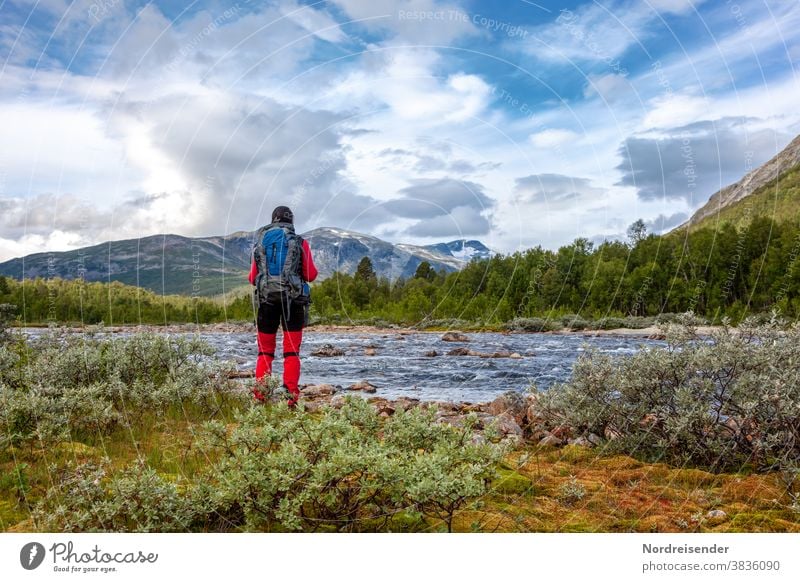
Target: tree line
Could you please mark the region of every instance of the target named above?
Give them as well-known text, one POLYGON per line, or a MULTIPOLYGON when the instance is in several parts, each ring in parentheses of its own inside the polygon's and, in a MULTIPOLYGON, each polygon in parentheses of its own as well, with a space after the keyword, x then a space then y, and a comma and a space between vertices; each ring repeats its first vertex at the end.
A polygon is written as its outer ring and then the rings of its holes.
POLYGON ((531 317, 556 318, 573 313, 587 319, 634 316, 652 317, 665 313, 693 312, 715 322, 726 316, 737 322, 746 315, 777 310, 785 317, 797 318, 800 310, 800 226, 797 222, 778 222, 760 216, 738 229, 727 223, 715 229, 703 228, 690 232, 684 229, 661 236, 647 233, 643 220, 630 225, 627 241, 608 241, 595 245, 583 237, 554 251, 538 247, 473 262, 457 273, 436 272, 424 261, 411 279, 392 282, 376 277, 368 258, 363 259, 354 275, 337 274, 315 286, 313 296, 317 313, 325 319, 336 320, 380 318, 389 322, 407 324, 430 320, 458 319, 490 325, 531 317))
MULTIPOLYGON (((501 324, 524 318, 556 318, 575 313, 586 319, 633 316, 648 317, 691 310, 713 322, 725 316, 737 321, 749 314, 778 310, 784 317, 797 318, 800 310, 800 225, 797 221, 777 222, 760 216, 738 229, 730 224, 691 231, 684 229, 661 236, 648 234, 642 220, 630 225, 627 241, 607 241, 596 245, 582 237, 554 251, 538 247, 472 262, 457 272, 435 271, 428 262, 421 262, 414 276, 393 281, 377 276, 369 257, 364 257, 353 275, 338 273, 313 285, 312 320, 335 323, 374 320, 406 325, 435 320, 457 319, 487 325, 501 324)), ((178 323, 209 323, 230 320, 253 320, 251 295, 243 294, 224 301, 198 297, 166 296, 116 282, 108 283, 37 279, 21 282, 0 276, 0 303, 15 305, 18 318, 26 323, 145 324, 178 323)))

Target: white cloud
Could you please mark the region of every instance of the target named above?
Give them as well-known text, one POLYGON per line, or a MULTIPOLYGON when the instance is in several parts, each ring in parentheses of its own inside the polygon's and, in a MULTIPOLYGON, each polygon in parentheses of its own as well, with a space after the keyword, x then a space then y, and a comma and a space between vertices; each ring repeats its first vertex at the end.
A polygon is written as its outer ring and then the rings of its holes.
POLYGON ((338 6, 352 19, 361 21, 359 24, 371 31, 389 33, 387 44, 404 41, 422 44, 447 44, 461 37, 478 33, 476 29, 459 4, 438 2, 434 0, 331 0, 338 6))
POLYGON ((616 73, 611 73, 599 75, 591 73, 587 76, 587 84, 584 88, 584 97, 589 98, 595 95, 600 97, 607 102, 631 92, 632 88, 626 76, 616 73))
POLYGON ((610 66, 620 67, 618 59, 629 47, 641 43, 650 35, 650 24, 658 19, 658 12, 679 14, 688 11, 691 3, 684 1, 671 2, 667 0, 651 3, 629 0, 601 4, 596 2, 584 4, 572 10, 565 8, 554 14, 554 21, 534 28, 530 40, 525 46, 528 53, 541 59, 558 60, 568 59, 583 61, 605 62, 610 66))
POLYGON ((529 140, 537 148, 547 149, 572 143, 579 139, 579 135, 571 130, 551 128, 530 135, 529 140))
POLYGON ((685 125, 708 115, 709 111, 709 100, 703 97, 686 94, 671 94, 673 95, 659 96, 654 98, 648 102, 648 110, 642 121, 642 127, 647 128, 670 127, 685 125))
POLYGON ((315 9, 309 6, 300 5, 294 0, 284 0, 280 6, 281 12, 288 18, 296 23, 304 29, 323 40, 334 43, 341 43, 346 41, 347 37, 341 29, 339 24, 326 12, 322 10, 315 9))

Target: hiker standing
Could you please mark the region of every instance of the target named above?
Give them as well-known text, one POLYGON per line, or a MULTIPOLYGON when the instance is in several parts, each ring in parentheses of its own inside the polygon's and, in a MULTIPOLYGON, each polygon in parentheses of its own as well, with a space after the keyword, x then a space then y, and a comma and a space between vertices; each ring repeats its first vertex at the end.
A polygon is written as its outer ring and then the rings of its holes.
MULTIPOLYGON (((314 281, 318 274, 307 242, 295 233, 292 212, 287 206, 278 206, 273 211, 270 224, 260 229, 256 235, 249 281, 254 286, 257 305, 257 340, 258 352, 255 375, 257 382, 263 382, 265 376, 270 375, 275 354, 277 329, 280 324, 283 331, 283 355, 284 359, 283 386, 288 393, 290 407, 294 406, 299 398, 300 359, 299 354, 303 330, 307 323, 310 298, 308 282, 314 281)), ((265 395, 256 387, 254 397, 260 401, 265 401, 265 395)))

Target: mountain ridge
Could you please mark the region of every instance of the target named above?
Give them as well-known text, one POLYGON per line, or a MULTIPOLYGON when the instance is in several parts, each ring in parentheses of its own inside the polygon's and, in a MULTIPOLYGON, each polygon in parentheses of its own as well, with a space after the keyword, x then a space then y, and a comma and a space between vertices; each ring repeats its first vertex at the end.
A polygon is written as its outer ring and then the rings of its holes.
MULTIPOLYGON (((250 265, 252 245, 256 232, 237 231, 226 235, 192 237, 170 234, 151 235, 139 238, 105 242, 69 251, 37 252, 0 263, 0 274, 19 279, 32 279, 36 277, 74 279, 81 277, 88 281, 116 281, 149 289, 158 293, 209 296, 218 295, 246 285, 250 265)), ((428 261, 437 270, 456 271, 469 262, 454 255, 450 248, 457 248, 460 241, 424 246, 391 243, 373 236, 333 227, 320 227, 306 232, 301 235, 309 241, 321 278, 329 277, 335 270, 352 274, 363 256, 370 257, 377 274, 392 280, 412 276, 422 261, 428 261)), ((491 256, 491 251, 477 240, 474 256, 491 256)))
POLYGON ((800 207, 800 196, 793 191, 796 180, 790 179, 800 165, 800 134, 777 154, 765 163, 749 172, 739 180, 712 194, 708 201, 691 216, 688 221, 675 228, 673 232, 686 228, 693 229, 708 225, 710 221, 725 222, 733 222, 738 226, 749 217, 771 211, 778 218, 800 207), (772 210, 769 202, 773 202, 772 210))

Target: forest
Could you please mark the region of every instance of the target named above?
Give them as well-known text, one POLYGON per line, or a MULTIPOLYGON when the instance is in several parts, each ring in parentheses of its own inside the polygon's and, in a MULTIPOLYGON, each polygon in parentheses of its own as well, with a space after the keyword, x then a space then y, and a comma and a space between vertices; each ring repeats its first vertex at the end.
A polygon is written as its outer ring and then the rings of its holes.
MULTIPOLYGON (((583 237, 557 250, 534 248, 469 263, 463 270, 451 273, 438 272, 422 261, 413 277, 394 281, 377 277, 368 257, 364 257, 353 275, 338 273, 312 286, 312 322, 345 324, 362 322, 432 326, 453 320, 480 326, 497 327, 533 319, 571 322, 574 328, 584 321, 616 321, 625 318, 648 318, 690 311, 713 323, 727 317, 735 323, 747 315, 775 312, 794 320, 800 312, 800 225, 797 220, 779 222, 759 216, 737 229, 728 222, 717 228, 683 229, 661 236, 647 233, 643 220, 630 225, 627 241, 608 241, 595 245, 583 237)), ((205 323, 253 320, 253 305, 249 293, 215 299, 180 296, 161 296, 140 288, 114 283, 36 279, 22 282, 0 276, 0 304, 13 304, 18 320, 26 324, 142 324, 205 323)))

